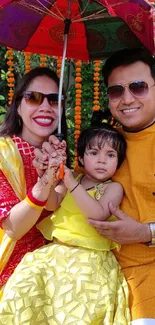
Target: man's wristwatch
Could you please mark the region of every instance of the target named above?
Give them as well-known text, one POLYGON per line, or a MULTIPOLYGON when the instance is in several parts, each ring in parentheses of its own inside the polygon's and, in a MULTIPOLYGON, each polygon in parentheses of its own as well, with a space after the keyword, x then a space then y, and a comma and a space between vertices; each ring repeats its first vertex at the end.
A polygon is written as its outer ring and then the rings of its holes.
POLYGON ((155 247, 155 222, 149 222, 148 224, 150 229, 152 238, 150 242, 147 243, 147 245, 151 247, 155 247))

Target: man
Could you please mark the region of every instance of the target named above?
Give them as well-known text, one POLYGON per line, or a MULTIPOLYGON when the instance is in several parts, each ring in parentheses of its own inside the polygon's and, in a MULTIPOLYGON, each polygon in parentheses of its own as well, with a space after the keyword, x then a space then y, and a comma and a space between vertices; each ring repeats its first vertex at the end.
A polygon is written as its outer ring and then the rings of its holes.
POLYGON ((106 62, 103 69, 104 79, 107 90, 109 101, 109 108, 114 118, 122 124, 123 133, 127 141, 127 156, 125 161, 116 174, 114 180, 121 183, 124 188, 124 197, 121 206, 121 210, 117 210, 110 203, 109 208, 111 213, 117 216, 118 222, 103 222, 90 220, 90 223, 95 226, 102 235, 121 244, 121 250, 115 253, 118 260, 121 265, 129 286, 130 292, 130 302, 132 325, 155 325, 155 60, 148 52, 142 49, 131 50, 123 50, 113 54, 106 62))

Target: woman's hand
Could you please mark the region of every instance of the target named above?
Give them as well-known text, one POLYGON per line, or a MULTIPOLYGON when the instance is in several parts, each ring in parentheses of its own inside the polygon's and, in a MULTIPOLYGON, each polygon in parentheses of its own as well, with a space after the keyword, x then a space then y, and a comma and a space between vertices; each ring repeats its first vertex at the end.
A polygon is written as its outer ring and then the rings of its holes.
POLYGON ((33 161, 33 164, 37 171, 39 177, 41 177, 44 173, 44 171, 48 168, 49 158, 53 158, 60 157, 62 158, 58 160, 61 162, 66 163, 66 143, 64 140, 61 142, 53 135, 52 134, 49 138, 49 142, 44 142, 41 149, 36 148, 34 151, 35 155, 35 157, 33 161))
POLYGON ((43 152, 42 149, 35 148, 37 149, 34 150, 35 158, 33 160, 33 166, 36 168, 38 176, 41 177, 42 177, 42 174, 43 176, 45 170, 47 169, 48 165, 48 154, 43 152))
POLYGON ((98 232, 103 236, 108 239, 112 240, 120 244, 127 244, 138 243, 147 242, 151 241, 151 235, 150 230, 148 224, 145 224, 138 222, 121 211, 113 206, 112 203, 109 203, 109 209, 111 213, 112 214, 116 216, 118 220, 114 221, 100 221, 89 219, 88 218, 88 223, 95 227, 98 232))
POLYGON ((67 141, 63 140, 60 142, 56 136, 52 135, 49 138, 49 143, 52 148, 53 151, 53 147, 57 152, 58 154, 60 153, 62 155, 66 157, 66 142, 67 141))

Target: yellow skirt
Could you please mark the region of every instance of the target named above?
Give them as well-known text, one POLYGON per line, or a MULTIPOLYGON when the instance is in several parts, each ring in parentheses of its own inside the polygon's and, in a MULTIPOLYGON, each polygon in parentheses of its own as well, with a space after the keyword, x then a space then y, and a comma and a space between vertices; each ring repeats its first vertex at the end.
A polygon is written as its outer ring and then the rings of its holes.
POLYGON ((0 325, 73 325, 129 325, 130 319, 128 305, 128 288, 124 277, 117 262, 115 257, 111 251, 105 252, 94 251, 78 247, 70 247, 56 243, 52 243, 26 255, 17 267, 14 273, 5 286, 2 299, 0 305, 0 325))

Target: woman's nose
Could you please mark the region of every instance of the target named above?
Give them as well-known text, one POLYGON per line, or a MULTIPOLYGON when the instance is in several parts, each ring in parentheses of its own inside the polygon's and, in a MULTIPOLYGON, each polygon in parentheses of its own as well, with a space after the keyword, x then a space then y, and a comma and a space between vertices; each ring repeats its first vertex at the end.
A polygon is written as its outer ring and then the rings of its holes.
POLYGON ((46 97, 45 97, 42 103, 39 108, 41 109, 39 110, 45 110, 43 111, 47 110, 45 111, 51 111, 52 109, 52 103, 51 105, 46 97))

